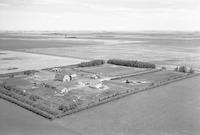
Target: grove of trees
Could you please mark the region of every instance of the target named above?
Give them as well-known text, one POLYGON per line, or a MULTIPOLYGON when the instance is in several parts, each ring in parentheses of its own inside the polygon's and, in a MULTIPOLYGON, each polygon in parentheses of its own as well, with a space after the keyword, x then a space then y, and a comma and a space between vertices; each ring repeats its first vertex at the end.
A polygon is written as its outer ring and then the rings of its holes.
POLYGON ((127 66, 131 67, 144 68, 156 68, 156 65, 152 63, 137 61, 138 60, 133 61, 135 60, 128 60, 114 59, 110 59, 106 62, 108 63, 118 65, 127 66))
POLYGON ((192 73, 190 74, 194 73, 194 69, 192 68, 191 68, 188 70, 186 66, 177 66, 174 70, 178 72, 188 73, 192 73))
POLYGON ((94 66, 101 65, 105 63, 105 60, 99 60, 101 59, 97 60, 93 60, 88 62, 83 62, 78 65, 80 67, 89 67, 94 66))

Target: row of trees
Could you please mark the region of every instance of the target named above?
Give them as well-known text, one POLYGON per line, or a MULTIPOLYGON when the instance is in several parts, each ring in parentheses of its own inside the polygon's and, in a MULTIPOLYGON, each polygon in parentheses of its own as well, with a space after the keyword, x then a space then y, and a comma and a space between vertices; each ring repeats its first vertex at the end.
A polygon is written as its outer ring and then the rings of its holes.
POLYGON ((178 72, 189 73, 194 73, 194 69, 192 68, 189 69, 185 66, 177 66, 174 70, 178 72))
POLYGON ((26 70, 28 71, 24 71, 24 75, 31 75, 37 72, 36 70, 26 70))
POLYGON ((6 83, 2 84, 1 83, 1 87, 3 87, 7 90, 11 92, 13 92, 22 96, 28 96, 29 94, 25 92, 24 92, 20 89, 13 86, 6 85, 6 83))
MULTIPOLYGON (((128 60, 114 59, 109 59, 107 62, 107 63, 112 64, 126 66, 132 67, 143 68, 156 68, 156 65, 152 63, 138 61, 134 60, 136 61, 132 60, 128 60)), ((101 65, 106 63, 105 60, 96 59, 98 60, 94 60, 87 62, 83 62, 78 65, 80 67, 88 67, 101 65)))
POLYGON ((24 91, 19 88, 17 88, 13 86, 7 85, 5 83, 1 85, 7 90, 11 92, 13 92, 22 96, 27 97, 32 101, 35 101, 42 100, 39 96, 31 94, 28 93, 24 91))
POLYGON ((138 61, 128 60, 115 59, 111 59, 107 61, 107 63, 112 64, 126 66, 132 67, 143 68, 156 68, 156 65, 152 63, 138 61))
POLYGON ((31 94, 26 92, 19 88, 17 88, 13 86, 8 85, 5 83, 1 84, 0 86, 3 90, 0 91, 2 93, 17 100, 27 104, 42 111, 43 111, 55 116, 59 113, 57 112, 52 110, 47 106, 43 104, 42 105, 43 100, 42 98, 36 95, 31 94), (40 102, 37 102, 38 101, 40 102))
POLYGON ((66 112, 77 108, 77 104, 73 103, 68 105, 61 104, 63 105, 60 105, 58 109, 61 111, 66 112))
POLYGON ((98 60, 94 60, 87 62, 83 62, 78 65, 80 67, 89 67, 94 66, 101 65, 105 63, 105 60, 104 60, 96 59, 98 60))

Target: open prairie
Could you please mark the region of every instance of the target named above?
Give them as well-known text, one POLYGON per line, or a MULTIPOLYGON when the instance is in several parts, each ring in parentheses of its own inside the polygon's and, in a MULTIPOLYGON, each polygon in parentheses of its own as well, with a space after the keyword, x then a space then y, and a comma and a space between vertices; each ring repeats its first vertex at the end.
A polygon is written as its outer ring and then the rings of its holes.
POLYGON ((48 33, 43 32, 39 33, 0 33, 0 49, 11 50, 22 50, 22 51, 60 56, 69 56, 77 58, 88 59, 105 58, 103 59, 114 58, 119 58, 140 60, 152 62, 156 64, 163 65, 176 65, 181 64, 190 66, 200 68, 200 46, 199 48, 200 40, 200 34, 196 32, 143 32, 134 33, 122 32, 72 32, 68 34, 67 32, 63 32, 58 33, 54 32, 48 33), (68 37, 65 37, 66 33, 67 33, 68 37))

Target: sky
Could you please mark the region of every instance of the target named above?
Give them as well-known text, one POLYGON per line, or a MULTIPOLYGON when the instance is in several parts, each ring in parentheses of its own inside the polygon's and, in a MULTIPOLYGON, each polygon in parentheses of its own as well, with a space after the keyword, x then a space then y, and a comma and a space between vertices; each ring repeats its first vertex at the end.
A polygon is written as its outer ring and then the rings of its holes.
POLYGON ((95 30, 118 31, 162 30, 168 30, 193 31, 200 30, 200 0, 0 0, 0 30, 73 30, 77 31, 81 30, 95 30))

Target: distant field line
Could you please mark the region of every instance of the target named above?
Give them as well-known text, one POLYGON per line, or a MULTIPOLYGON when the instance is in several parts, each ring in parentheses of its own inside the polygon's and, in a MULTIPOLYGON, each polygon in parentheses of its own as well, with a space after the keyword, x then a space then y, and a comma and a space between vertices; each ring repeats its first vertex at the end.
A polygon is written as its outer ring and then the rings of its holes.
POLYGON ((67 55, 63 55, 53 54, 47 53, 37 52, 26 50, 18 50, 15 52, 20 52, 33 54, 37 54, 50 56, 54 56, 66 58, 72 58, 76 59, 90 61, 88 60, 93 60, 95 59, 88 58, 84 58, 73 56, 67 55))

